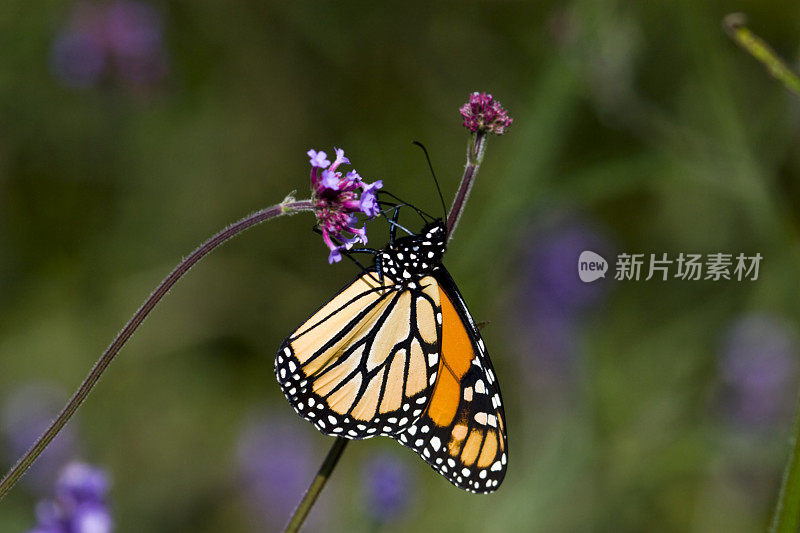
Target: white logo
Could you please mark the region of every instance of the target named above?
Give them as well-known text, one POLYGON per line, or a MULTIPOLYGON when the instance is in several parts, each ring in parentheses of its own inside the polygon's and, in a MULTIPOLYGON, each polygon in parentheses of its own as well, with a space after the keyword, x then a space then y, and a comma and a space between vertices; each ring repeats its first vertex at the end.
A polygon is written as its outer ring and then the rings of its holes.
POLYGON ((592 251, 586 250, 581 253, 578 260, 578 274, 582 282, 589 283, 601 278, 605 278, 605 274, 608 269, 608 263, 602 256, 592 251))

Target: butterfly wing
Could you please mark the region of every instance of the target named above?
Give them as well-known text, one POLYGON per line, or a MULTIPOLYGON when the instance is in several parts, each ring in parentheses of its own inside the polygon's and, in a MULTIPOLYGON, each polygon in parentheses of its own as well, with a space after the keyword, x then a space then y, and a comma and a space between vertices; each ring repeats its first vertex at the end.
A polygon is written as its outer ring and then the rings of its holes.
POLYGON ((483 341, 455 284, 443 266, 435 272, 441 310, 440 347, 441 357, 438 366, 438 378, 434 384, 430 399, 420 417, 407 429, 395 437, 403 444, 413 449, 438 472, 459 488, 475 492, 487 493, 496 490, 504 478, 507 466, 507 443, 504 411, 498 384, 483 341))
POLYGON ((435 280, 427 277, 428 283, 420 283, 413 289, 401 289, 386 277, 380 282, 374 270, 367 270, 309 318, 282 343, 275 360, 275 372, 284 394, 298 413, 325 434, 357 439, 381 435, 393 436, 408 427, 422 412, 423 407, 428 401, 438 366, 438 326, 436 319, 439 307, 439 294, 435 280))

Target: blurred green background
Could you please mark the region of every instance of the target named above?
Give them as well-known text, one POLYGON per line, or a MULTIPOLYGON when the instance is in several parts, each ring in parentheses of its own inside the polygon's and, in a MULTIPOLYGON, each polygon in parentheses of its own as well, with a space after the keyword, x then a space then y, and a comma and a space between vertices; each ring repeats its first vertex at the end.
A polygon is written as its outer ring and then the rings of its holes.
MULTIPOLYGON (((798 388, 798 246, 800 239, 800 102, 727 38, 720 26, 724 14, 745 10, 753 28, 796 67, 800 43, 800 13, 795 2, 596 2, 377 2, 4 2, 0 12, 0 385, 3 470, 81 380, 96 358, 162 277, 197 244, 232 220, 278 201, 295 189, 299 198, 308 195, 307 150, 343 147, 362 176, 437 214, 436 191, 414 139, 426 143, 448 201, 459 183, 467 137, 457 110, 474 89, 493 93, 516 119, 504 137, 490 139, 484 165, 445 261, 483 330, 504 393, 510 445, 509 475, 496 495, 474 496, 454 488, 409 451, 384 438, 349 445, 307 531, 759 531, 767 525, 785 461, 798 388), (578 281, 574 261, 586 247, 606 255, 629 253, 761 253, 764 258, 757 281, 578 281), (373 480, 382 461, 391 463, 397 492, 386 505, 373 480)), ((61 460, 76 457, 106 469, 113 481, 109 499, 118 531, 273 531, 281 527, 331 442, 292 412, 272 375, 273 353, 287 334, 358 271, 346 261, 331 267, 310 216, 302 214, 259 226, 215 252, 176 286, 115 361, 71 425, 70 440, 0 504, 0 531, 24 531, 33 526, 35 501, 48 497, 61 460)), ((384 223, 370 224, 371 244, 386 240, 384 223)))

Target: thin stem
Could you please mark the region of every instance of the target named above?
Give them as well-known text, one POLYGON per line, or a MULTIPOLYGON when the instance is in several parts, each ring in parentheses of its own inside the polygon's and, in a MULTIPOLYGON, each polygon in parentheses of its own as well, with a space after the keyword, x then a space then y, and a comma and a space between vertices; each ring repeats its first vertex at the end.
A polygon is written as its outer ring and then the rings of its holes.
POLYGON ((769 529, 770 533, 797 533, 800 529, 800 405, 798 405, 790 441, 791 453, 784 469, 783 478, 769 529))
POLYGON ((800 96, 800 78, 772 48, 769 44, 746 27, 747 17, 740 13, 734 13, 724 17, 723 26, 727 33, 736 43, 764 65, 772 76, 781 82, 789 90, 800 96))
POLYGON ((98 360, 73 396, 58 416, 24 456, 16 463, 0 482, 0 501, 4 497, 34 461, 43 451, 73 415, 92 390, 112 360, 149 314, 176 282, 194 266, 201 259, 221 244, 244 231, 260 223, 278 216, 313 210, 313 206, 310 200, 296 201, 288 196, 283 202, 256 212, 223 229, 198 247, 175 268, 158 286, 133 316, 98 360))
POLYGON ((772 519, 770 533, 795 533, 800 531, 800 446, 797 441, 800 436, 800 408, 798 408, 794 425, 792 440, 792 451, 791 456, 785 468, 781 489, 772 519))
POLYGON ((446 222, 446 226, 449 242, 459 221, 484 155, 487 133, 480 131, 471 136, 467 151, 467 160, 461 182, 452 205, 446 222))
POLYGON ((286 533, 295 533, 299 531, 306 518, 328 480, 339 460, 349 440, 341 437, 337 437, 334 442, 317 474, 294 513, 285 530, 286 533))

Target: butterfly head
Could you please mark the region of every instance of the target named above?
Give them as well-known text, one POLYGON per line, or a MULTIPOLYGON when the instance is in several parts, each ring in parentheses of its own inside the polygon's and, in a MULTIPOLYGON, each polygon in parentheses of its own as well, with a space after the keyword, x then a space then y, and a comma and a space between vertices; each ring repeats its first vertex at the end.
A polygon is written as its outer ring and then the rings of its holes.
POLYGON ((418 281, 421 277, 434 271, 440 266, 446 247, 447 233, 443 221, 435 221, 425 226, 419 234, 411 235, 397 239, 380 252, 377 263, 378 267, 384 275, 399 284, 404 285, 418 281))

